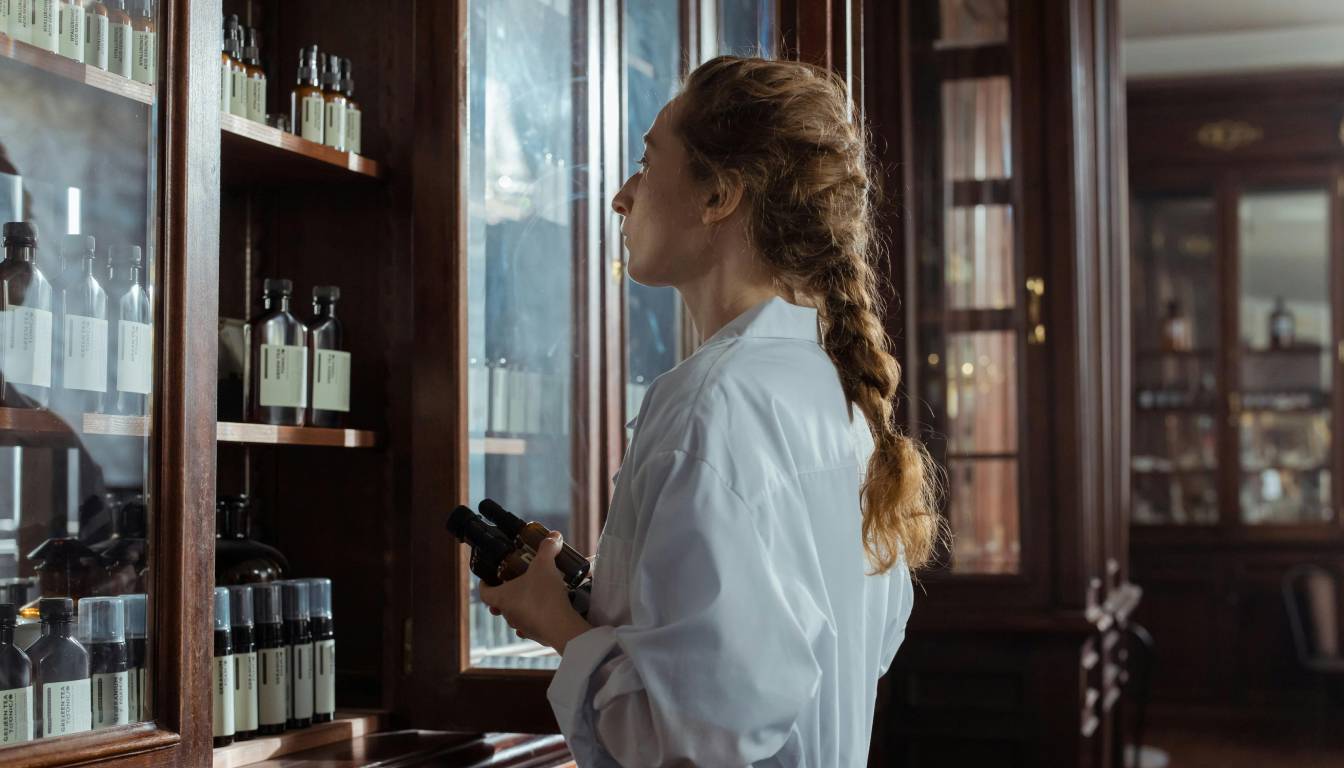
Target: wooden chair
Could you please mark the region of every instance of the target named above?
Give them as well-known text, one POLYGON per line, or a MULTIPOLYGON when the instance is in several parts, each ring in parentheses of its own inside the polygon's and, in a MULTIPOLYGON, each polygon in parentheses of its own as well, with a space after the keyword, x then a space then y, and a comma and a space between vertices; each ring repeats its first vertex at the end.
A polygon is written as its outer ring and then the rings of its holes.
POLYGON ((1290 570, 1283 579, 1282 590, 1298 660, 1304 668, 1318 676, 1324 683, 1331 698, 1336 704, 1344 704, 1344 659, 1341 655, 1340 608, 1340 578, 1337 572, 1315 565, 1300 565, 1290 570))

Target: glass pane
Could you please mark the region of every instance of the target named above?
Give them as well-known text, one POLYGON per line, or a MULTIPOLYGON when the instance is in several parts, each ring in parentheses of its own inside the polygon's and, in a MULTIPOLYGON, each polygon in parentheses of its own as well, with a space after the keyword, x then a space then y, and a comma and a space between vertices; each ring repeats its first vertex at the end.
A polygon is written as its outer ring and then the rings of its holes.
POLYGON ((0 601, 19 613, 12 634, 0 619, 0 644, 26 649, 27 660, 0 652, 0 679, 16 682, 1 688, 27 688, 27 710, 5 710, 5 727, 17 715, 23 736, 55 736, 150 719, 147 689, 147 598, 152 500, 147 493, 156 334, 152 305, 158 280, 156 179, 157 96, 153 9, 143 2, 130 3, 132 15, 116 10, 110 30, 125 47, 110 48, 105 35, 84 46, 84 3, 37 5, 30 23, 0 18, 0 31, 9 34, 0 50, 0 211, 5 230, 0 265, 0 601), (123 53, 144 52, 144 67, 123 53))
POLYGON ((989 308, 1000 309, 1013 305, 1015 287, 1012 208, 1003 205, 950 208, 945 217, 945 244, 947 260, 945 277, 948 307, 954 309, 989 308))
POLYGON ((1016 339, 1012 332, 951 333, 947 349, 947 384, 948 450, 952 454, 1016 453, 1018 445, 1016 339))
MULTIPOLYGON (((517 515, 570 535, 576 484, 580 482, 571 443, 577 322, 572 289, 587 247, 580 244, 573 211, 577 169, 584 167, 585 105, 575 105, 573 95, 585 78, 583 19, 565 2, 539 4, 533 0, 473 0, 469 5, 467 193, 468 233, 468 385, 470 444, 470 494, 473 500, 490 497, 517 515)), ((478 602, 473 576, 471 626, 473 662, 491 666, 517 665, 523 654, 541 653, 535 643, 522 643, 478 602)), ((556 664, 556 657, 547 654, 545 664, 556 664)))
POLYGON ((1330 430, 1333 353, 1332 321, 1329 288, 1331 281, 1330 254, 1329 193, 1323 189, 1255 191, 1242 196, 1238 209, 1240 258, 1239 335, 1241 500, 1242 518, 1245 523, 1317 523, 1331 520, 1329 466, 1332 447, 1330 430))
POLYGON ((954 460, 948 464, 948 480, 949 514, 953 535, 952 566, 958 573, 1016 573, 1020 566, 1020 552, 1018 466, 1017 461, 1009 459, 954 460))
POLYGON ((1137 411, 1133 431, 1132 471, 1134 478, 1134 522, 1144 524, 1214 524, 1218 522, 1216 419, 1212 413, 1189 412, 1179 406, 1168 410, 1137 411))
POLYGON ((942 84, 943 154, 945 180, 949 181, 1002 179, 1011 177, 1011 140, 1012 95, 1010 81, 1006 77, 946 81, 942 84))
MULTIPOLYGON (((723 54, 758 55, 768 58, 778 55, 776 35, 777 0, 718 0, 718 52, 723 54)), ((661 4, 669 7, 674 14, 676 3, 668 3, 664 0, 661 4)))
POLYGON ((1006 42, 1008 33, 1007 0, 940 0, 941 37, 936 45, 943 47, 981 45, 1006 42))

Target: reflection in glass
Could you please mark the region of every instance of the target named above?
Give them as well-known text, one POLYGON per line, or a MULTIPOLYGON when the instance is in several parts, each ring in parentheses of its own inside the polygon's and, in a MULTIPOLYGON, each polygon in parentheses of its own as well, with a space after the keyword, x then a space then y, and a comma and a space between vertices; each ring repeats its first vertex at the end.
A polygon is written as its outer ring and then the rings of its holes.
POLYGON ((942 83, 942 112, 944 176, 947 181, 1005 179, 1011 177, 1012 105, 1011 85, 1007 76, 979 79, 952 80, 942 83))
POLYGON ((951 333, 947 349, 947 384, 948 450, 952 454, 1016 453, 1018 445, 1016 340, 1012 332, 951 333))
POLYGON ((953 531, 952 566, 959 573, 1015 573, 1020 568, 1020 541, 1018 499, 1018 463, 1010 459, 954 460, 948 462, 949 517, 953 531))
POLYGON ((980 45, 1006 42, 1008 31, 1007 0, 940 0, 941 35, 936 45, 943 47, 980 45))
POLYGON ((1016 281, 1014 274, 1012 209, 1008 206, 978 206, 950 208, 945 215, 946 270, 944 275, 948 307, 956 309, 987 308, 1000 309, 1012 306, 1016 281))
MULTIPOLYGON (((778 42, 776 36, 777 0, 717 0, 718 8, 718 54, 757 55, 769 58, 776 56, 778 42)), ((676 3, 662 2, 672 13, 676 14, 676 3)))

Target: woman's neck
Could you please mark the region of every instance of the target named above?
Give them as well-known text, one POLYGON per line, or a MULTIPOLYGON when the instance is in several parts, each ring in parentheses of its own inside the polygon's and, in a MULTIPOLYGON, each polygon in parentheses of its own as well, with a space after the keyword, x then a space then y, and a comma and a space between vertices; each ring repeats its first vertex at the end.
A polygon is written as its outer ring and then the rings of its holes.
POLYGON ((741 314, 769 299, 779 295, 772 281, 748 280, 729 275, 716 268, 693 282, 677 287, 701 339, 708 339, 741 314))

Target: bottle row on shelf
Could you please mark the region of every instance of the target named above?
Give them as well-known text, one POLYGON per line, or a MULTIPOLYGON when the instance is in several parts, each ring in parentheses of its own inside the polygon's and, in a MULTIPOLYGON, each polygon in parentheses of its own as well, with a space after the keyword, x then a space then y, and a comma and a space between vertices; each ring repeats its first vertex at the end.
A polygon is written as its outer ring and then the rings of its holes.
POLYGON ((0 4, 0 32, 6 32, 12 39, 139 82, 154 84, 157 63, 157 23, 153 0, 3 0, 0 4))
POLYGON ((568 435, 570 430, 571 380, 567 373, 537 370, 527 365, 504 358, 482 361, 472 357, 468 362, 468 426, 471 434, 525 434, 568 435))

